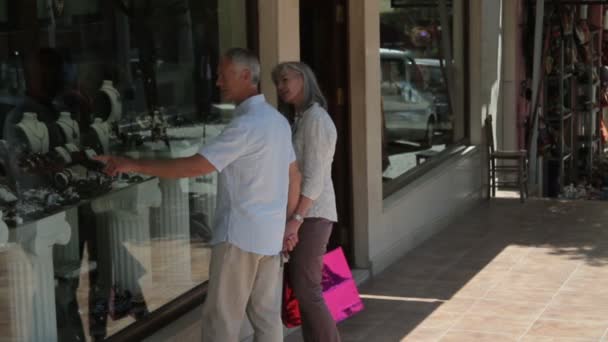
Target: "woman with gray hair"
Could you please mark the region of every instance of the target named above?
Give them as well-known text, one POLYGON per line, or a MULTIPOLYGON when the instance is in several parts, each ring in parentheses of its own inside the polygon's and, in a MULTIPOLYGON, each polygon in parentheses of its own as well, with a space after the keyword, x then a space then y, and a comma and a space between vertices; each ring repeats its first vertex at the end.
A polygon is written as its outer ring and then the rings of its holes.
POLYGON ((331 314, 322 296, 322 277, 323 259, 333 225, 337 220, 335 196, 331 175, 331 171, 337 137, 335 125, 326 110, 327 103, 318 85, 315 75, 307 65, 301 62, 285 62, 276 66, 271 74, 277 89, 282 107, 288 116, 293 116, 293 143, 297 161, 302 174, 301 194, 293 215, 288 219, 285 235, 285 244, 293 249, 288 266, 289 279, 299 303, 302 319, 302 332, 305 342, 318 341, 329 342, 340 341, 338 330, 331 314))

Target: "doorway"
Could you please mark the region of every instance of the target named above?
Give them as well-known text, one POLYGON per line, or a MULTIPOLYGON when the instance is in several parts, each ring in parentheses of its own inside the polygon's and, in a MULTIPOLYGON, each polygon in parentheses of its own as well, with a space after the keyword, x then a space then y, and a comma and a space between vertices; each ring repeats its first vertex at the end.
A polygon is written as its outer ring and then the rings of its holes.
POLYGON ((347 4, 346 0, 308 0, 300 2, 300 48, 301 60, 309 65, 316 74, 320 86, 328 102, 328 111, 333 120, 338 132, 338 137, 334 159, 332 177, 336 194, 338 217, 339 222, 335 225, 328 248, 342 247, 349 261, 353 261, 352 188, 351 158, 350 139, 350 116, 348 102, 348 41, 347 4))

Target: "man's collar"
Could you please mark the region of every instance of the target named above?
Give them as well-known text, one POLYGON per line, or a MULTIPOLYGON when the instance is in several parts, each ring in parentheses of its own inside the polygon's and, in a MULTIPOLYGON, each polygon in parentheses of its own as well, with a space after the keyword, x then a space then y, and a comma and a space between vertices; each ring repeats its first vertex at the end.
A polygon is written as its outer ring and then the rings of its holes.
POLYGON ((258 94, 248 98, 242 102, 235 108, 235 113, 234 111, 235 116, 240 116, 248 112, 251 107, 257 104, 265 102, 265 98, 263 94, 258 94))

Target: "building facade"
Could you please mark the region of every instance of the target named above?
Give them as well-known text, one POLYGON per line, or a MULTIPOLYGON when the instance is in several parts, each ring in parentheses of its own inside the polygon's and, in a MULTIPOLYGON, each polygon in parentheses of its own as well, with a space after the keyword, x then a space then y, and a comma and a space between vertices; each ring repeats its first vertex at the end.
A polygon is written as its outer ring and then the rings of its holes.
MULTIPOLYGON (((6 223, 0 230, 0 266, 5 275, 0 285, 12 295, 0 300, 0 311, 10 340, 48 341, 81 338, 160 341, 169 339, 195 340, 200 333, 200 303, 205 294, 217 180, 215 176, 169 181, 124 174, 120 179, 103 179, 85 159, 93 154, 120 153, 136 157, 168 158, 189 155, 218 133, 230 119, 234 105, 222 103, 214 86, 219 54, 230 46, 246 47, 258 52, 262 66, 261 92, 276 105, 276 95, 269 71, 281 61, 302 60, 312 66, 329 101, 329 111, 338 129, 338 143, 333 167, 339 218, 329 247, 343 246, 352 268, 365 278, 374 275, 444 227, 454 217, 465 214, 483 199, 486 175, 483 122, 488 113, 506 122, 517 118, 504 101, 514 90, 514 80, 506 76, 514 37, 503 23, 514 11, 507 0, 397 1, 342 0, 322 1, 274 0, 240 1, 152 1, 146 6, 138 2, 64 1, 14 3, 0 0, 0 107, 5 131, 19 130, 24 119, 32 116, 47 127, 48 143, 37 146, 25 127, 20 141, 3 134, 3 189, 19 200, 4 196, 1 204, 6 223), (22 172, 51 166, 37 162, 59 157, 69 154, 51 174, 35 173, 38 180, 15 178, 13 154, 33 165, 22 172), (79 197, 45 206, 36 197, 64 196, 70 187, 79 197), (35 216, 14 203, 38 204, 35 216), (68 176, 65 188, 56 182, 68 176), (50 137, 57 131, 59 144, 50 137), (16 121, 6 120, 18 113, 16 121)), ((250 327, 243 327, 243 339, 250 335, 250 327)))

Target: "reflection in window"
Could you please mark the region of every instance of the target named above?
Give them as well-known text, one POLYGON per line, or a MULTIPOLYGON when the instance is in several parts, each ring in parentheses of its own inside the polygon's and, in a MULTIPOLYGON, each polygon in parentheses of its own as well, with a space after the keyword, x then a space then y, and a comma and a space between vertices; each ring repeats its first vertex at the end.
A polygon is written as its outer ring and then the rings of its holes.
MULTIPOLYGON (((442 39, 449 36, 442 33, 440 10, 437 1, 431 1, 424 5, 419 4, 409 5, 407 1, 399 1, 381 0, 380 27, 380 39, 381 89, 383 129, 383 182, 388 184, 398 179, 412 169, 435 156, 455 141, 454 130, 456 113, 459 107, 451 104, 449 91, 455 91, 448 87, 447 77, 449 69, 446 65, 444 46, 451 46, 451 36, 449 44, 445 45, 442 39), (401 4, 396 9, 391 4, 401 4)), ((460 30, 454 31, 453 19, 449 19, 450 33, 461 34, 460 30)), ((454 14, 452 7, 448 7, 448 18, 453 18, 454 14)))
POLYGON ((8 20, 7 9, 8 4, 8 0, 0 0, 0 25, 6 24, 8 20))
POLYGON ((217 180, 215 175, 176 180, 161 180, 128 173, 115 178, 106 177, 90 156, 109 153, 152 158, 172 158, 192 155, 208 140, 218 135, 232 117, 234 104, 221 103, 215 86, 216 70, 220 53, 231 46, 247 46, 247 13, 244 1, 170 0, 139 1, 59 0, 16 1, 9 8, 5 0, 0 0, 0 247, 0 290, 8 294, 0 298, 3 336, 10 340, 26 341, 56 339, 61 341, 96 340, 111 336, 160 308, 208 279, 209 242, 212 238, 217 180), (15 232, 8 241, 2 241, 7 225, 15 232), (19 11, 20 22, 8 22, 17 15, 7 10, 19 11), (36 236, 38 227, 44 227, 44 236, 36 236))

